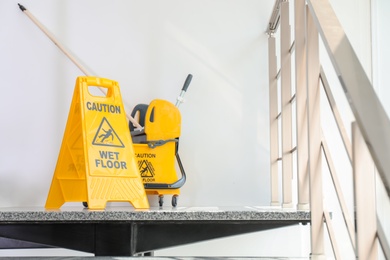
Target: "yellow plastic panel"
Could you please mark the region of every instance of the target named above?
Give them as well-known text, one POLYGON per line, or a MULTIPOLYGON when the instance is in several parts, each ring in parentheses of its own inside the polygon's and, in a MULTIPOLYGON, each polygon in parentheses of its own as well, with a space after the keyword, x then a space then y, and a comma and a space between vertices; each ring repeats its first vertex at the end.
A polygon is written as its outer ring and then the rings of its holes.
POLYGON ((118 83, 108 79, 93 77, 77 77, 75 89, 59 156, 45 207, 54 209, 59 208, 66 202, 87 202, 90 209, 104 209, 108 201, 128 201, 136 208, 149 208, 147 197, 141 180, 127 123, 118 83), (100 96, 92 95, 88 90, 90 86, 106 89, 108 94, 100 96))
MULTIPOLYGON (((171 184, 177 181, 178 179, 175 167, 175 150, 176 142, 168 142, 163 145, 151 148, 146 144, 134 144, 135 156, 138 162, 138 166, 140 173, 142 179, 144 184, 152 183, 156 183, 171 184)), ((179 189, 149 189, 149 188, 145 190, 147 194, 180 194, 179 189)))
POLYGON ((181 115, 179 109, 169 102, 164 100, 154 99, 149 105, 148 109, 146 113, 145 124, 145 132, 147 136, 147 141, 164 140, 171 139, 179 137, 181 132, 181 115))

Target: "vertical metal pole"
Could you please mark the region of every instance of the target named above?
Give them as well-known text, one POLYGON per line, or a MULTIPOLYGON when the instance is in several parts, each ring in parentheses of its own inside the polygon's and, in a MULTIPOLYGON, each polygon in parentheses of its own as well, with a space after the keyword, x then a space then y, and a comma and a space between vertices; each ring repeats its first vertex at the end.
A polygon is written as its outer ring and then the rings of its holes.
POLYGON ((293 159, 292 154, 292 119, 291 88, 291 57, 290 53, 291 37, 291 32, 289 22, 289 2, 287 1, 281 3, 281 12, 280 16, 281 22, 281 84, 282 113, 281 112, 282 120, 282 172, 283 178, 282 182, 283 192, 283 207, 290 208, 292 207, 292 163, 293 159))
POLYGON ((377 232, 376 204, 375 195, 375 167, 372 160, 364 139, 361 134, 356 122, 352 123, 353 153, 354 192, 355 197, 356 219, 356 247, 357 249, 356 254, 358 259, 374 260, 378 259, 378 245, 376 236, 377 232))
POLYGON ((278 181, 278 148, 279 150, 278 141, 278 121, 277 117, 278 113, 277 77, 277 68, 276 45, 276 41, 274 36, 270 34, 268 41, 268 47, 269 69, 269 90, 270 126, 270 162, 271 184, 271 206, 280 206, 279 198, 278 181))
POLYGON ((305 34, 306 4, 305 0, 295 0, 295 51, 296 95, 296 104, 297 136, 297 169, 298 191, 298 204, 297 206, 298 210, 308 210, 310 206, 309 187, 308 150, 308 136, 307 113, 307 102, 306 79, 306 47, 305 34))
POLYGON ((319 35, 315 25, 311 14, 307 8, 307 28, 306 32, 307 44, 307 82, 308 104, 308 124, 309 128, 308 132, 309 136, 309 165, 310 187, 311 228, 311 239, 312 259, 325 259, 324 244, 323 203, 322 180, 322 168, 321 145, 320 105, 320 81, 319 44, 319 35))

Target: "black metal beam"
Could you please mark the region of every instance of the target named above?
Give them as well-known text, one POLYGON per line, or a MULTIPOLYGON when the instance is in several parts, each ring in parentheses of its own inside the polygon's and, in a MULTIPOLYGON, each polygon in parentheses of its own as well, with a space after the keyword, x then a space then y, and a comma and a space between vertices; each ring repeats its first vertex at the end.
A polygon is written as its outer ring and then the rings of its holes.
POLYGON ((16 224, 0 225, 0 237, 46 245, 54 247, 58 247, 76 250, 93 253, 95 250, 95 229, 94 224, 85 224, 75 223, 63 224, 51 223, 43 224, 16 224))
POLYGON ((138 225, 137 235, 135 249, 137 253, 152 251, 169 247, 188 244, 196 242, 242 234, 289 226, 298 224, 295 222, 285 223, 267 221, 266 223, 224 223, 187 223, 151 224, 138 225))
POLYGON ((24 245, 39 245, 64 248, 86 252, 93 253, 97 256, 131 256, 139 253, 152 251, 169 247, 193 243, 218 238, 289 226, 298 224, 298 221, 265 221, 227 221, 222 222, 214 221, 175 221, 139 222, 135 221, 129 222, 118 222, 108 223, 104 222, 90 223, 50 223, 45 222, 26 224, 12 224, 0 225, 0 237, 6 238, 0 241, 0 248, 16 248, 24 245), (1 245, 2 241, 6 241, 8 243, 1 245))
POLYGON ((51 248, 51 246, 30 242, 29 242, 18 240, 8 238, 0 237, 0 249, 19 249, 38 248, 51 248))
POLYGON ((95 224, 95 256, 131 256, 135 254, 134 246, 132 246, 133 236, 133 225, 130 223, 110 223, 106 224, 95 224))

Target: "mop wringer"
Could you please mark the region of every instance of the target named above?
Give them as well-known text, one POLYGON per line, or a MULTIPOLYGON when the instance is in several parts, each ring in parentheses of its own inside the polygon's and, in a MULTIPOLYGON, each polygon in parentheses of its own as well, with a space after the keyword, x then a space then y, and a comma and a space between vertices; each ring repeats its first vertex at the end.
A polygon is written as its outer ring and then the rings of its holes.
POLYGON ((144 127, 141 131, 134 128, 130 121, 129 126, 132 137, 135 156, 146 193, 150 195, 158 195, 159 201, 159 206, 163 205, 164 195, 172 195, 172 206, 176 208, 180 189, 184 184, 186 180, 186 175, 178 153, 179 139, 181 132, 181 115, 178 107, 182 101, 182 97, 187 89, 192 78, 190 73, 186 80, 181 94, 178 98, 178 102, 176 106, 169 102, 164 100, 158 99, 153 100, 149 105, 143 104, 138 104, 133 110, 131 116, 139 119, 139 124, 144 127), (175 165, 175 158, 182 177, 178 178, 175 165))

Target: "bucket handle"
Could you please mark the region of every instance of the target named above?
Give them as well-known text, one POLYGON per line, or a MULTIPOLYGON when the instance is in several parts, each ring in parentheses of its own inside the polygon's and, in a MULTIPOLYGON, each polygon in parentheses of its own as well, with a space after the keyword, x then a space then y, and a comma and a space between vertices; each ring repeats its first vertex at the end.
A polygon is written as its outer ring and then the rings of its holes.
POLYGON ((185 184, 186 180, 186 175, 180 157, 178 153, 176 153, 176 159, 178 163, 182 177, 178 180, 175 182, 170 184, 162 183, 148 183, 144 184, 144 188, 147 189, 178 189, 180 188, 185 184))

